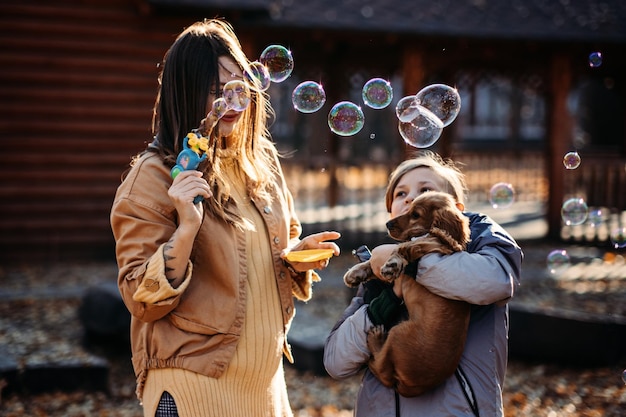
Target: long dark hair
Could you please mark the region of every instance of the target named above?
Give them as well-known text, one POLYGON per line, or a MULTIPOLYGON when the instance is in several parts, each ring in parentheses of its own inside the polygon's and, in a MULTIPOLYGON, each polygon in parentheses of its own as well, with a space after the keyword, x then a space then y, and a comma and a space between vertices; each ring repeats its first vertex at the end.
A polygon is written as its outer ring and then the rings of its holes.
MULTIPOLYGON (((213 19, 194 23, 180 34, 164 56, 159 82, 159 90, 154 107, 152 128, 155 140, 149 149, 158 152, 169 167, 174 166, 176 158, 181 149, 184 138, 191 130, 199 127, 201 120, 206 117, 208 96, 218 91, 220 83, 218 57, 229 56, 245 71, 250 69, 250 63, 244 53, 231 25, 219 19, 213 19)), ((245 175, 248 192, 253 197, 259 197, 269 202, 276 189, 276 176, 280 169, 277 164, 277 152, 268 132, 267 123, 273 112, 266 94, 262 91, 251 88, 251 103, 243 113, 231 136, 233 140, 230 151, 234 152, 245 175)), ((230 188, 223 174, 220 153, 216 149, 219 145, 218 138, 212 136, 213 142, 206 161, 201 167, 212 189, 213 196, 205 205, 213 215, 230 222, 238 223, 238 219, 229 209, 230 188)), ((218 128, 212 134, 217 135, 218 128)))

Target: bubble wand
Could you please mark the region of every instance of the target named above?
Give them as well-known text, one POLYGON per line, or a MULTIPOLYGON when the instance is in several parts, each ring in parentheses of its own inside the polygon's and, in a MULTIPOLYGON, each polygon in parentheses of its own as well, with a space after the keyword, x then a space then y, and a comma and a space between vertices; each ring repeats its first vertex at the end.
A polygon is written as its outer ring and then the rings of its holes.
MULTIPOLYGON (((173 179, 181 172, 187 170, 197 169, 200 163, 206 159, 209 146, 209 139, 213 130, 221 118, 225 115, 228 110, 234 110, 240 112, 246 109, 250 101, 248 87, 241 81, 235 80, 228 83, 224 86, 224 96, 217 99, 213 102, 211 110, 207 115, 207 117, 200 122, 200 126, 187 134, 183 141, 183 149, 177 157, 175 166, 171 169, 170 174, 173 179)), ((203 201, 203 197, 199 195, 194 198, 193 203, 197 204, 203 201)))

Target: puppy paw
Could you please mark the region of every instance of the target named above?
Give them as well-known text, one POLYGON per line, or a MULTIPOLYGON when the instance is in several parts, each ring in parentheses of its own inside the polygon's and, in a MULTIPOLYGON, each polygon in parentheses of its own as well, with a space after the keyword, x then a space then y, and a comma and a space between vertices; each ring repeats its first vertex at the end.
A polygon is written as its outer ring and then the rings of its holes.
POLYGON ((399 277, 402 272, 407 264, 406 260, 398 255, 393 255, 395 256, 390 257, 381 268, 381 274, 384 279, 388 281, 392 281, 399 277))
POLYGON ((345 273, 344 278, 344 283, 349 287, 357 287, 360 283, 365 281, 369 279, 372 275, 372 271, 370 265, 369 267, 369 262, 365 262, 356 265, 351 268, 345 273))
POLYGON ((373 327, 369 330, 367 338, 367 344, 368 348, 372 354, 376 354, 381 350, 386 339, 386 332, 383 325, 380 325, 373 327))

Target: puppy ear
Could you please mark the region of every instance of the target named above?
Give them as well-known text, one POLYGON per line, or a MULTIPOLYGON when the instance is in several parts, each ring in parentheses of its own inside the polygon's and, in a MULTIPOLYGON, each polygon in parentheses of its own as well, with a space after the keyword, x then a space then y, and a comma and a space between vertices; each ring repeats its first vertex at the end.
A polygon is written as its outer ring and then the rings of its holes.
POLYGON ((469 237, 466 227, 467 225, 467 220, 461 212, 457 212, 448 208, 440 208, 435 211, 432 225, 433 233, 438 235, 447 241, 452 247, 458 249, 456 250, 464 249, 469 237))

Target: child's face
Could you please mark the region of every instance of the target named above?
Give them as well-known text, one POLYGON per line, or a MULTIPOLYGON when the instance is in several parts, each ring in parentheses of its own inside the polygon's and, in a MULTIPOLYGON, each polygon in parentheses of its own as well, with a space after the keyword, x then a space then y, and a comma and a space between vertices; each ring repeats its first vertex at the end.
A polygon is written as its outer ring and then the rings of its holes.
POLYGON ((394 218, 405 213, 408 209, 411 202, 417 197, 427 191, 437 191, 446 192, 446 185, 444 180, 432 170, 426 167, 419 167, 407 172, 400 178, 393 192, 393 197, 391 205, 390 217, 394 218))

